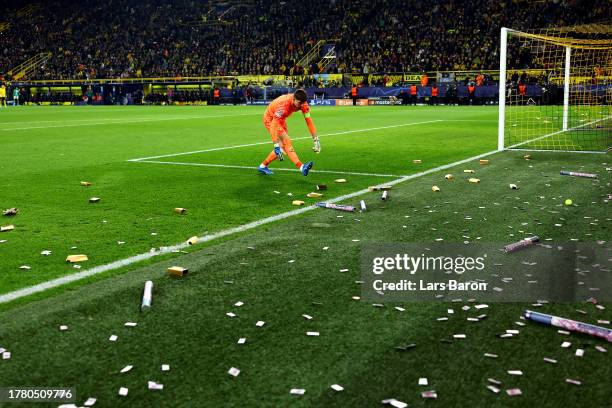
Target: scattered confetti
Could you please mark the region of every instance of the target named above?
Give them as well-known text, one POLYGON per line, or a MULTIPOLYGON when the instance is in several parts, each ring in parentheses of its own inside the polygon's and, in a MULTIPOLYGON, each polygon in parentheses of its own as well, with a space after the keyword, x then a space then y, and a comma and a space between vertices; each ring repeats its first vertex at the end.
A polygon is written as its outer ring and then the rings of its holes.
POLYGON ((97 399, 92 397, 90 397, 85 401, 84 406, 88 406, 86 407, 92 406, 96 403, 97 399))
POLYGON ((148 389, 151 390, 163 390, 163 384, 159 384, 153 381, 148 381, 148 389))
POLYGON ((421 393, 422 397, 425 398, 437 399, 437 395, 436 391, 432 390, 430 391, 425 391, 421 393))
POLYGON ((401 401, 394 399, 390 399, 392 400, 388 400, 388 404, 396 408, 405 408, 409 405, 401 401))
POLYGON ((551 358, 545 357, 543 359, 544 361, 552 364, 556 364, 557 362, 557 360, 551 358))

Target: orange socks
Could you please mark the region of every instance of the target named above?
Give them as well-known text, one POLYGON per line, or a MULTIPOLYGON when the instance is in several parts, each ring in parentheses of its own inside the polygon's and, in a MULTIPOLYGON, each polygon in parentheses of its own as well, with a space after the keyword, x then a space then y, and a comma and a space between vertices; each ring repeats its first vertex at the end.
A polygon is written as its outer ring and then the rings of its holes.
MULTIPOLYGON (((283 144, 283 150, 285 153, 298 169, 301 169, 302 163, 299 159, 298 155, 295 153, 294 149, 290 140, 288 138, 283 144)), ((272 162, 277 159, 277 156, 273 150, 262 163, 266 167, 272 162)))
MULTIPOLYGON (((288 151, 290 152, 286 152, 286 154, 295 165, 298 169, 302 166, 302 162, 299 159, 297 155, 294 151, 288 151)), ((267 167, 270 163, 277 159, 277 157, 274 151, 272 151, 262 163, 263 165, 267 167)))
POLYGON ((271 162, 277 159, 277 157, 274 151, 272 151, 262 163, 263 165, 267 167, 271 162))
POLYGON ((287 155, 290 159, 296 166, 298 169, 300 168, 302 164, 297 155, 293 149, 292 147, 290 150, 286 152, 287 155))

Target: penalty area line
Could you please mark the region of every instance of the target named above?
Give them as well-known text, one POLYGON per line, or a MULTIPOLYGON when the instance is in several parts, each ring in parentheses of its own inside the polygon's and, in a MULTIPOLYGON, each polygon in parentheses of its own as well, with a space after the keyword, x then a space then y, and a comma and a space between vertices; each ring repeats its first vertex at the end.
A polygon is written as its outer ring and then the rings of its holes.
MULTIPOLYGON (((210 152, 233 149, 263 145, 269 145, 271 141, 266 141, 264 142, 258 142, 246 144, 220 147, 201 150, 177 153, 139 158, 131 159, 126 161, 132 162, 147 161, 147 160, 179 156, 210 152)), ((377 127, 335 132, 318 135, 320 137, 325 137, 372 131, 417 125, 442 122, 446 120, 439 119, 437 120, 433 120, 418 122, 413 122, 401 124, 377 127)), ((299 140, 310 139, 310 136, 293 138, 292 140, 299 140)))
MULTIPOLYGON (((0 303, 6 303, 24 297, 102 273, 120 268, 158 256, 182 250, 190 245, 186 242, 166 247, 160 247, 159 251, 143 253, 107 264, 94 267, 88 270, 54 279, 35 285, 0 295, 0 303)), ((212 241, 217 239, 246 231, 268 224, 282 220, 314 210, 319 207, 311 205, 258 220, 242 225, 199 237, 198 244, 212 241)), ((466 163, 498 153, 498 149, 427 170, 380 184, 382 185, 394 185, 466 163)), ((369 192, 368 188, 327 200, 325 202, 335 203, 363 195, 369 192)))

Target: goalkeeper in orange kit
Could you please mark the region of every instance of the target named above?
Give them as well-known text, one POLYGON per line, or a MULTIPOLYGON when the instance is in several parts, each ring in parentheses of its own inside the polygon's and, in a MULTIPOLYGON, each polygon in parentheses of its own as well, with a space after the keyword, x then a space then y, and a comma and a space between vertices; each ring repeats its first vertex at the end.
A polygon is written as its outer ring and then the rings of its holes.
POLYGON ((270 135, 275 148, 260 165, 257 170, 264 175, 270 175, 274 173, 267 167, 271 162, 277 159, 282 161, 285 153, 305 177, 307 176, 314 163, 311 161, 302 163, 295 152, 290 138, 287 131, 286 118, 295 112, 300 111, 302 112, 314 142, 313 151, 319 153, 321 148, 314 124, 310 116, 310 110, 307 100, 307 93, 302 89, 298 89, 292 94, 283 95, 275 99, 268 107, 265 112, 263 119, 264 124, 270 135))

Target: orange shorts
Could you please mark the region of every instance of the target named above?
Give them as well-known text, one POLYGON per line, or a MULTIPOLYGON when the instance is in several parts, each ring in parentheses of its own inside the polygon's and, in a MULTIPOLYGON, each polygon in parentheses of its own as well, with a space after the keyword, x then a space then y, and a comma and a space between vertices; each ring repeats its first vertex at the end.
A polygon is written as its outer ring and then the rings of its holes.
MULTIPOLYGON (((283 122, 279 122, 278 128, 278 136, 279 136, 283 134, 288 134, 287 126, 285 121, 281 121, 283 122)), ((266 120, 266 118, 264 118, 264 122, 263 120, 264 125, 270 134, 271 134, 271 128, 272 120, 266 120)))
MULTIPOLYGON (((285 135, 281 144, 282 147, 285 152, 293 152, 294 150, 291 139, 288 135, 288 131, 287 127, 286 122, 281 122, 277 128, 278 136, 285 135)), ((271 127, 272 121, 266 121, 264 118, 264 124, 274 143, 274 138, 271 133, 271 127)))

